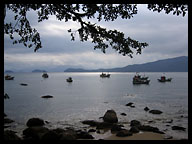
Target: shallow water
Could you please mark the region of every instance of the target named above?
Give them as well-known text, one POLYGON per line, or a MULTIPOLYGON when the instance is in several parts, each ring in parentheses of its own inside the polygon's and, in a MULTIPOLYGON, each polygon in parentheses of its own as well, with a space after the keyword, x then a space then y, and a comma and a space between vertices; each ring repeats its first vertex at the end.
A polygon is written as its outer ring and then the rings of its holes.
POLYGON ((74 126, 72 127, 82 128, 88 126, 83 124, 79 121, 90 119, 92 119, 100 121, 99 117, 102 117, 108 109, 114 109, 117 113, 120 123, 122 123, 128 128, 131 120, 135 119, 139 120, 144 124, 148 124, 152 126, 156 126, 167 134, 179 139, 184 138, 188 138, 188 73, 166 73, 166 76, 173 78, 172 82, 161 83, 156 80, 163 74, 161 73, 144 73, 151 80, 149 85, 132 85, 132 79, 135 73, 111 73, 111 78, 100 78, 98 73, 49 73, 49 78, 45 79, 41 77, 42 73, 12 73, 11 75, 15 76, 15 80, 4 81, 4 90, 11 98, 4 100, 4 110, 10 119, 16 120, 9 129, 12 129, 21 132, 26 127, 25 124, 29 118, 35 117, 39 117, 52 123, 47 126, 51 128, 74 126), (164 112, 160 115, 153 115, 143 110, 146 106, 152 109, 158 109, 164 112), (182 126, 186 128, 186 132, 180 131, 172 131, 170 127, 174 125, 182 126), (135 108, 131 108, 124 105, 130 102, 134 102, 135 108), (49 99, 44 99, 40 97, 44 95, 51 95, 55 97, 49 99), (70 76, 75 80, 71 83, 67 83, 66 79, 70 76), (27 83, 29 86, 21 86, 20 83, 27 83), (127 116, 119 115, 126 112, 127 116), (172 119, 173 123, 166 123, 172 119), (153 121, 150 124, 149 121, 153 121))

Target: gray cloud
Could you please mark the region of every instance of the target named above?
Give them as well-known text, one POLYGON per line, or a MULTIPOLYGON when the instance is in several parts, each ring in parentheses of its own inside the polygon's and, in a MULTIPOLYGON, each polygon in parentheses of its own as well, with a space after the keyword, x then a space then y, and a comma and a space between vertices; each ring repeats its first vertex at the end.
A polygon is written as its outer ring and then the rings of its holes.
MULTIPOLYGON (((90 41, 84 42, 80 42, 77 34, 76 41, 71 41, 70 34, 66 31, 70 28, 76 30, 79 25, 72 22, 65 23, 65 22, 56 21, 54 16, 49 18, 51 19, 37 24, 37 18, 34 11, 28 14, 28 18, 29 18, 33 27, 37 28, 41 35, 42 42, 43 48, 36 53, 34 53, 32 47, 31 49, 27 48, 22 45, 12 45, 10 40, 6 35, 4 39, 5 61, 4 66, 8 69, 13 69, 16 67, 20 69, 25 68, 44 67, 48 68, 49 67, 66 66, 66 65, 83 67, 88 68, 108 68, 125 66, 131 64, 141 63, 167 58, 185 55, 188 55, 188 15, 184 16, 186 17, 177 16, 170 14, 158 13, 150 11, 143 6, 138 6, 138 14, 129 20, 123 20, 119 19, 113 22, 98 22, 97 24, 107 28, 108 29, 116 29, 125 33, 125 35, 137 40, 141 42, 146 42, 150 45, 144 49, 142 55, 135 55, 134 53, 134 58, 125 57, 117 53, 109 47, 106 54, 104 54, 99 50, 93 50, 94 45, 90 41), (18 56, 27 58, 29 59, 19 59, 18 56)), ((11 14, 7 13, 6 21, 10 21, 11 14)), ((92 22, 96 22, 94 19, 92 22)))

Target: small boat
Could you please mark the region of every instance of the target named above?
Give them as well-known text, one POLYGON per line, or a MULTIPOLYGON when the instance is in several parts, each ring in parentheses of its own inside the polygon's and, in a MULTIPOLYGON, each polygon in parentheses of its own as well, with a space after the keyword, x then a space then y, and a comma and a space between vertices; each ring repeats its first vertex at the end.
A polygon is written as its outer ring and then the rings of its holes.
POLYGON ((42 77, 44 78, 48 78, 49 77, 47 73, 43 73, 42 77))
POLYGON ((148 80, 148 77, 142 77, 138 74, 136 74, 133 78, 133 84, 149 84, 150 80, 148 80))
POLYGON ((65 80, 68 82, 73 82, 72 78, 70 77, 67 79, 65 80))
POLYGON ((110 76, 110 74, 107 74, 102 72, 102 74, 100 74, 100 77, 105 78, 105 77, 109 78, 110 76))
POLYGON ((160 82, 171 82, 172 78, 166 78, 165 76, 161 76, 161 78, 157 80, 160 82))
POLYGON ((7 75, 5 76, 5 80, 13 80, 15 78, 13 76, 7 75))

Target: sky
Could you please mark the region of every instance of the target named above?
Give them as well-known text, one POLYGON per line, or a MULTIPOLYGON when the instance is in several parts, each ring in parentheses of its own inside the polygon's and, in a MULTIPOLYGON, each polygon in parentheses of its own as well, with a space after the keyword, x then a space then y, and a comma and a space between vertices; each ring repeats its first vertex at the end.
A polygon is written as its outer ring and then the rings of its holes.
MULTIPOLYGON (((141 54, 133 54, 133 58, 121 55, 110 47, 107 49, 105 55, 100 49, 94 50, 94 43, 93 45, 89 39, 87 42, 80 42, 77 34, 74 41, 71 41, 71 37, 67 30, 71 29, 75 31, 79 28, 79 24, 72 21, 65 22, 56 20, 55 16, 50 16, 48 20, 38 23, 37 20, 37 15, 35 11, 30 11, 27 16, 30 22, 32 27, 37 29, 40 34, 43 48, 42 48, 35 52, 33 48, 29 48, 25 47, 21 44, 13 45, 12 42, 7 35, 4 35, 4 70, 12 70, 16 72, 30 72, 35 69, 41 69, 49 71, 63 71, 68 68, 82 68, 87 69, 110 68, 122 67, 134 64, 140 64, 157 60, 182 56, 188 56, 188 13, 185 17, 173 15, 172 13, 169 14, 154 12, 147 9, 147 5, 141 4, 143 5, 138 5, 138 12, 133 18, 125 20, 119 18, 114 21, 104 22, 105 21, 98 22, 94 19, 88 20, 91 22, 106 28, 108 29, 115 29, 124 33, 126 37, 130 37, 141 42, 146 42, 150 45, 143 49, 141 54)), ((13 20, 12 14, 8 11, 6 15, 5 21, 15 22, 13 20)))

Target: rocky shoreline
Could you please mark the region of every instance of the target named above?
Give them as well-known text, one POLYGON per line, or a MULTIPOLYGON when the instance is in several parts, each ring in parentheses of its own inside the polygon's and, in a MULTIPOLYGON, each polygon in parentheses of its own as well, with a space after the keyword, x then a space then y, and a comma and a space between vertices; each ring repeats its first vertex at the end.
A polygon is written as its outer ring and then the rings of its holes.
MULTIPOLYGON (((72 127, 50 129, 45 126, 50 122, 48 122, 39 118, 30 118, 27 122, 26 124, 27 128, 22 131, 22 137, 18 136, 16 131, 8 130, 5 129, 9 126, 7 124, 14 122, 13 120, 9 119, 5 113, 4 114, 4 140, 82 140, 80 139, 89 140, 96 140, 95 136, 94 138, 94 133, 101 134, 101 131, 108 131, 116 137, 121 138, 125 138, 133 136, 133 135, 145 132, 150 132, 162 135, 163 139, 167 140, 168 139, 173 139, 173 137, 171 136, 166 136, 164 131, 160 131, 159 128, 148 125, 142 124, 142 122, 135 120, 130 121, 130 129, 126 129, 123 124, 119 123, 117 115, 115 111, 111 109, 106 111, 103 117, 99 118, 103 120, 102 121, 90 120, 84 120, 80 122, 86 126, 90 126, 86 129, 76 129, 72 127)), ((145 107, 144 110, 147 111, 152 114, 157 114, 159 115, 163 113, 162 111, 158 110, 151 110, 147 107, 145 107)), ((172 126, 172 130, 186 131, 186 128, 178 126, 172 126)), ((133 103, 132 103, 125 105, 131 107, 133 103)), ((121 113, 122 116, 125 116, 125 113, 121 113)), ((167 121, 167 123, 172 123, 172 121, 167 121)), ((105 140, 103 139, 97 139, 100 140, 105 140)))

